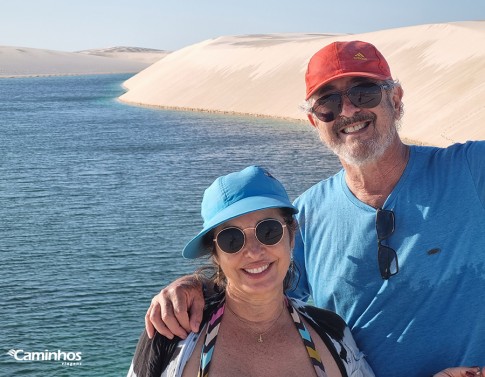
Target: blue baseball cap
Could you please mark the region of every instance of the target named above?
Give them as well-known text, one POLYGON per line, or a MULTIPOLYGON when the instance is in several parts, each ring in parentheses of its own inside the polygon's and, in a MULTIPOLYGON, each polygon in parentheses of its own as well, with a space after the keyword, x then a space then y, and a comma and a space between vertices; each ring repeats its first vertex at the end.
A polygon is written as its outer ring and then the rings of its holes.
POLYGON ((203 243, 203 239, 206 234, 221 224, 229 220, 248 213, 269 208, 289 208, 294 215, 298 210, 293 206, 283 185, 266 170, 258 166, 250 166, 242 170, 219 177, 205 190, 201 206, 201 214, 204 222, 202 231, 187 244, 182 253, 183 257, 190 259, 198 258, 211 252, 203 243))

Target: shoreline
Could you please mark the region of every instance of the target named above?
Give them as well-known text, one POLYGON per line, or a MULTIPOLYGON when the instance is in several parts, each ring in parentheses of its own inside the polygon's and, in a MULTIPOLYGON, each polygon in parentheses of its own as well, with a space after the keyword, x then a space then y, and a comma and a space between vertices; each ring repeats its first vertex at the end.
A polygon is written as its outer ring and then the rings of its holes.
POLYGON ((403 102, 405 110, 400 131, 401 137, 421 145, 449 146, 453 143, 485 139, 485 108, 480 99, 485 96, 485 44, 473 43, 485 39, 485 21, 467 21, 436 24, 430 24, 384 30, 356 35, 291 34, 223 36, 195 44, 174 52, 126 81, 123 86, 128 90, 120 97, 123 102, 157 108, 203 111, 211 113, 235 114, 307 121, 306 114, 298 109, 305 96, 304 76, 309 58, 323 46, 338 40, 363 40, 374 44, 383 54, 390 65, 393 78, 401 84, 404 90, 403 102))
POLYGON ((405 110, 400 131, 401 138, 423 145, 449 146, 453 143, 485 139, 485 107, 481 100, 485 95, 485 45, 479 41, 485 40, 485 20, 421 25, 376 31, 362 34, 284 33, 225 36, 209 39, 167 54, 154 63, 141 62, 143 53, 138 55, 138 61, 128 59, 122 52, 131 53, 134 49, 120 48, 114 51, 94 50, 90 53, 73 53, 17 47, 0 46, 0 53, 3 57, 0 66, 0 79, 10 79, 126 74, 131 76, 122 83, 124 93, 117 99, 126 104, 150 108, 278 119, 293 122, 307 122, 306 113, 299 108, 305 96, 304 76, 309 58, 322 47, 337 40, 363 40, 374 44, 383 54, 389 63, 393 77, 404 89, 403 101, 405 110), (111 57, 92 55, 108 53, 111 57))
POLYGON ((135 53, 125 48, 118 47, 106 52, 104 56, 99 55, 103 53, 97 50, 89 50, 82 52, 68 52, 24 47, 8 46, 0 46, 0 56, 2 56, 0 63, 0 78, 42 77, 59 76, 70 76, 96 74, 138 73, 157 61, 160 56, 167 56, 166 52, 155 54, 150 52, 142 53, 144 52, 135 53))
POLYGON ((0 75, 0 79, 15 79, 36 78, 59 77, 66 77, 89 76, 108 75, 129 74, 136 75, 139 71, 128 71, 126 72, 111 72, 89 73, 67 73, 45 74, 34 74, 16 75, 4 76, 0 75))
MULTIPOLYGON (((191 112, 213 114, 227 115, 232 116, 239 116, 251 118, 261 118, 271 120, 279 120, 295 124, 311 127, 311 126, 307 120, 284 117, 280 117, 272 115, 266 115, 251 113, 245 113, 230 111, 223 111, 202 109, 192 108, 173 107, 158 105, 150 105, 138 103, 127 102, 119 98, 116 100, 123 105, 141 107, 143 108, 154 109, 187 112, 191 112)), ((426 143, 418 140, 414 140, 403 137, 401 137, 402 141, 406 144, 424 146, 433 146, 432 144, 426 143)))
POLYGON ((118 96, 117 101, 125 105, 154 109, 180 111, 195 112, 212 114, 216 114, 248 117, 281 120, 293 123, 309 123, 303 119, 299 119, 288 117, 282 117, 274 115, 262 114, 246 112, 241 112, 225 110, 219 110, 199 108, 187 107, 170 106, 158 105, 139 103, 132 102, 124 100, 119 97, 118 96))

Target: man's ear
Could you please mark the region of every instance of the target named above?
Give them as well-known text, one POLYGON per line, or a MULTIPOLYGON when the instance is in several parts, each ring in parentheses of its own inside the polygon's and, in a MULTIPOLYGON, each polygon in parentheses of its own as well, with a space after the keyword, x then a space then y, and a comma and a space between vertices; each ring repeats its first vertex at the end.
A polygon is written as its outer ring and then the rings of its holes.
POLYGON ((307 116, 310 122, 313 127, 316 127, 315 120, 314 122, 313 116, 312 114, 308 114, 307 116))
POLYGON ((400 118, 402 114, 401 115, 402 100, 404 92, 401 86, 396 86, 398 87, 394 88, 393 97, 392 96, 394 108, 396 115, 396 119, 400 118))

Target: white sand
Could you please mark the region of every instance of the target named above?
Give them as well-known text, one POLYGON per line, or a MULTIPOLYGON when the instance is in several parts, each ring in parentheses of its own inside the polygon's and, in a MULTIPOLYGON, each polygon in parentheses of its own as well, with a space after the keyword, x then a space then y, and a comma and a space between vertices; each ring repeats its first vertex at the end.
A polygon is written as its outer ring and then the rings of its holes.
POLYGON ((374 43, 388 59, 394 78, 400 81, 404 90, 405 115, 403 119, 401 134, 404 138, 422 143, 442 146, 473 139, 485 139, 485 21, 478 21, 414 26, 355 35, 292 34, 230 36, 205 41, 174 52, 128 80, 124 85, 130 90, 120 98, 124 102, 153 106, 239 113, 306 120, 306 116, 298 108, 305 96, 304 75, 308 59, 323 46, 337 40, 362 40, 374 43))
POLYGON ((0 46, 0 78, 5 77, 38 76, 66 75, 101 74, 120 73, 137 73, 150 65, 154 62, 167 55, 167 52, 154 53, 153 51, 145 51, 144 53, 142 48, 137 51, 131 51, 126 48, 117 48, 104 50, 92 50, 80 52, 66 52, 20 47, 0 46), (103 51, 105 56, 98 56, 103 54, 103 51))
POLYGON ((146 63, 146 66, 150 65, 156 62, 162 58, 168 55, 171 51, 151 49, 146 48, 130 47, 109 47, 111 48, 99 49, 92 49, 88 50, 76 51, 83 54, 100 56, 118 59, 128 60, 132 60, 146 63))

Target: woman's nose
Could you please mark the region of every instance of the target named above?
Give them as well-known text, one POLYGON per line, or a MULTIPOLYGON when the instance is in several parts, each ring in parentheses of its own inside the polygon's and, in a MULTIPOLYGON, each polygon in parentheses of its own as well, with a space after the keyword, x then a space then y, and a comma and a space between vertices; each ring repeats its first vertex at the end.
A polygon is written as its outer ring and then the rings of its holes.
POLYGON ((246 233, 246 243, 244 248, 244 252, 248 254, 250 256, 258 256, 262 252, 263 246, 256 237, 253 230, 253 232, 250 232, 246 233))

